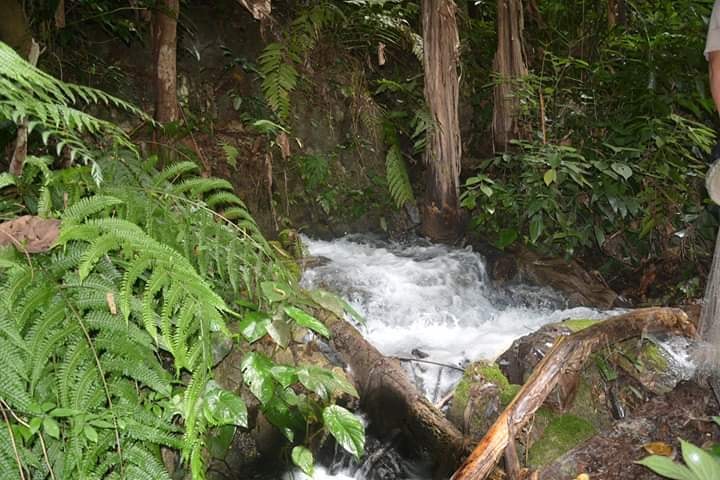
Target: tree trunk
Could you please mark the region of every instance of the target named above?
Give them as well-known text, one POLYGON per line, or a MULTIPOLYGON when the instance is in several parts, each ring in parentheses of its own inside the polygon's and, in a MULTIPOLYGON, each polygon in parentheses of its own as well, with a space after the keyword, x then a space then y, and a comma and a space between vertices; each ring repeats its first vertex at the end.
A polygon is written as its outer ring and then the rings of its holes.
POLYGON ((0 36, 0 40, 7 44, 18 52, 24 58, 28 58, 32 43, 32 34, 21 3, 16 0, 0 0, 0 36))
POLYGON ((465 450, 463 435, 433 404, 418 391, 408 378, 406 372, 398 361, 384 356, 364 338, 360 332, 347 322, 326 311, 319 311, 318 316, 328 327, 332 333, 331 342, 333 347, 350 367, 353 381, 360 395, 361 406, 372 420, 374 425, 385 434, 399 430, 420 449, 429 453, 441 470, 452 471, 457 465, 465 450))
POLYGON ((497 78, 494 91, 493 131, 494 145, 497 150, 504 151, 510 141, 519 137, 519 130, 518 117, 520 104, 518 96, 516 82, 528 74, 523 46, 523 35, 524 25, 523 8, 521 0, 497 0, 497 22, 498 44, 493 68, 497 78))
POLYGON ((153 15, 152 23, 153 51, 155 74, 155 119, 162 124, 176 121, 179 117, 176 82, 177 20, 179 13, 179 0, 159 0, 153 15))
MULTIPOLYGON (((633 311, 598 323, 574 334, 560 339, 537 366, 532 375, 461 467, 456 471, 451 480, 485 480, 504 452, 512 464, 510 469, 514 471, 518 470, 514 444, 515 437, 533 416, 556 386, 570 385, 574 384, 581 369, 592 352, 611 343, 615 343, 650 332, 667 331, 681 333, 693 337, 696 329, 682 310, 666 308, 648 308, 633 311)), ((573 390, 567 389, 568 394, 572 396, 573 390)))
POLYGON ((428 137, 425 159, 428 170, 428 184, 426 204, 423 211, 423 233, 432 239, 442 241, 453 241, 458 236, 460 228, 459 201, 459 181, 461 165, 461 145, 458 110, 459 92, 459 81, 457 71, 459 51, 459 38, 455 15, 456 7, 453 0, 422 0, 422 10, 424 58, 425 99, 434 123, 428 137))
MULTIPOLYGON (((11 175, 20 176, 22 175, 24 164, 27 157, 28 135, 28 119, 24 118, 18 126, 15 146, 8 171, 11 175)), ((31 45, 28 57, 28 61, 31 65, 36 66, 40 55, 40 48, 38 43, 31 39, 31 45)))

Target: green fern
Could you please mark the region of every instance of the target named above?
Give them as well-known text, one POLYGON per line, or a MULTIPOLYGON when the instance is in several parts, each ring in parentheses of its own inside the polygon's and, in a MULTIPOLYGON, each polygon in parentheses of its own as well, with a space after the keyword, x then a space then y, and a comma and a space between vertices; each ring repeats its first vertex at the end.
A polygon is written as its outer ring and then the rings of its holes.
POLYGON ((114 123, 99 119, 83 112, 73 106, 80 103, 89 104, 102 103, 128 112, 146 121, 153 122, 148 116, 130 104, 96 89, 63 82, 47 74, 25 61, 10 47, 0 41, 0 118, 10 119, 18 125, 27 118, 29 131, 40 129, 43 143, 47 144, 52 136, 56 141, 56 151, 61 152, 64 147, 68 149, 71 161, 80 158, 85 162, 93 164, 96 180, 101 180, 101 175, 95 164, 96 153, 83 138, 86 134, 99 142, 110 140, 114 146, 137 152, 136 148, 124 131, 114 123))
POLYGON ((262 91, 269 106, 283 123, 288 120, 290 109, 290 95, 296 86, 298 79, 298 72, 289 60, 297 60, 297 58, 287 58, 291 56, 280 43, 272 43, 267 45, 262 53, 258 58, 260 73, 262 77, 262 91))
POLYGON ((414 197, 412 188, 405 163, 402 157, 401 150, 397 144, 393 144, 389 149, 386 158, 386 172, 389 192, 397 207, 399 208, 410 202, 414 202, 414 197))

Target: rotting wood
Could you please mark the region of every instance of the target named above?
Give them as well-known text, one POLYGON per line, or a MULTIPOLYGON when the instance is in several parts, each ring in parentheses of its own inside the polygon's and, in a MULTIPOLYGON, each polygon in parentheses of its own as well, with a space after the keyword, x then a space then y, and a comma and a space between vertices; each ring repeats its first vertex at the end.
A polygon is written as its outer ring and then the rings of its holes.
MULTIPOLYGON (((28 120, 26 116, 19 125, 17 131, 17 136, 14 150, 8 171, 10 174, 18 177, 22 175, 23 169, 27 156, 27 152, 29 128, 28 120)), ((30 50, 28 56, 28 61, 32 66, 36 66, 40 55, 40 45, 33 39, 30 40, 30 50)))
POLYGON ((451 471, 465 451, 463 435, 411 382, 399 361, 385 356, 369 343, 355 327, 328 311, 319 311, 318 316, 330 328, 332 346, 350 367, 355 385, 360 395, 361 406, 373 421, 385 431, 401 430, 421 448, 427 450, 440 465, 448 466, 451 471))
POLYGON ((667 331, 695 336, 695 328, 683 310, 672 308, 648 308, 637 310, 608 319, 567 337, 561 337, 543 360, 539 363, 526 383, 454 475, 451 480, 485 480, 504 452, 509 450, 511 458, 516 434, 531 418, 557 384, 565 379, 577 376, 592 352, 611 343, 615 343, 650 332, 667 331))

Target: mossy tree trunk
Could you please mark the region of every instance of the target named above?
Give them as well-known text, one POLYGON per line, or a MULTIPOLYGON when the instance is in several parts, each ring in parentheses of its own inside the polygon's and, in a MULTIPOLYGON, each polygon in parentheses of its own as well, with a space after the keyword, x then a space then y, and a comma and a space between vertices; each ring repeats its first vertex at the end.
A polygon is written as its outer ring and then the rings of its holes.
POLYGON ((519 137, 520 133, 518 118, 520 106, 517 84, 518 80, 527 75, 528 71, 523 46, 523 35, 524 25, 523 6, 521 0, 497 0, 497 36, 498 42, 493 68, 497 78, 494 90, 493 131, 494 146, 497 150, 504 151, 510 141, 519 137))
POLYGON ((458 110, 459 92, 459 80, 457 72, 457 66, 459 54, 459 38, 456 20, 456 6, 453 0, 423 0, 422 8, 424 59, 425 98, 434 124, 429 134, 425 157, 425 161, 428 168, 428 183, 426 204, 423 210, 423 233, 434 240, 449 241, 456 239, 460 229, 459 198, 459 181, 461 165, 461 145, 458 110))
POLYGON ((179 0, 159 0, 153 13, 152 25, 153 54, 155 73, 155 119, 162 124, 176 121, 179 117, 179 111, 177 99, 177 82, 176 63, 177 41, 177 20, 179 13, 179 0))

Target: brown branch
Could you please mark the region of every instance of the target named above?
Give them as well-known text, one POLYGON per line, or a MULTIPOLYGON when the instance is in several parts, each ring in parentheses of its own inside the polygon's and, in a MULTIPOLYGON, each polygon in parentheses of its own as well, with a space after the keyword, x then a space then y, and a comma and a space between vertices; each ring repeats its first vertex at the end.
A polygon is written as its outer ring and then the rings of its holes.
MULTIPOLYGON (((15 459, 18 466, 20 476, 21 480, 26 480, 22 464, 17 448, 13 431, 6 413, 3 407, 2 412, 3 418, 7 426, 15 459)), ((0 400, 4 404, 5 404, 4 400, 0 400)))
POLYGON ((451 480, 484 480, 493 469, 504 452, 514 463, 513 455, 515 436, 532 417, 558 383, 566 384, 578 375, 585 362, 592 352, 610 343, 615 343, 650 332, 667 331, 682 333, 689 336, 695 336, 695 328, 682 310, 666 308, 648 308, 637 310, 611 318, 567 337, 562 337, 538 365, 529 379, 507 408, 503 412, 461 467, 456 471, 451 480))

